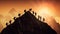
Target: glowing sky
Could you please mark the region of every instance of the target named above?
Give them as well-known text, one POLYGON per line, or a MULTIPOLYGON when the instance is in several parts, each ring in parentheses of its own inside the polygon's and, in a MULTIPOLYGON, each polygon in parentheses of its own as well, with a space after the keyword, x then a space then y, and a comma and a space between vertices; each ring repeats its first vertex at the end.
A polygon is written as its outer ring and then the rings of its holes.
POLYGON ((0 21, 3 26, 4 27, 5 27, 5 23, 9 21, 11 19, 13 18, 11 17, 17 16, 18 13, 21 13, 22 14, 24 9, 25 9, 29 10, 27 9, 32 8, 37 14, 42 16, 48 19, 48 18, 46 17, 51 16, 59 23, 60 23, 60 1, 58 0, 0 0, 0 21))

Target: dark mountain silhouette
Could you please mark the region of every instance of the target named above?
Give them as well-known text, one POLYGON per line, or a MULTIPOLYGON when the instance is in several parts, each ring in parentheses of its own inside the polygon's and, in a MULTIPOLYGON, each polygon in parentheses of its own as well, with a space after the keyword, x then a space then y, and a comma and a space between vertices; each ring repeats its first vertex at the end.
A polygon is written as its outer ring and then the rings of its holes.
POLYGON ((15 19, 14 23, 13 23, 9 25, 7 25, 7 27, 2 30, 1 34, 57 34, 55 30, 54 30, 47 24, 39 20, 32 14, 28 11, 26 12, 24 12, 26 13, 21 16, 15 19))
POLYGON ((60 24, 56 22, 56 21, 53 17, 49 16, 47 17, 50 18, 46 20, 49 20, 47 22, 48 26, 49 24, 51 28, 52 27, 57 33, 58 34, 60 34, 60 24))

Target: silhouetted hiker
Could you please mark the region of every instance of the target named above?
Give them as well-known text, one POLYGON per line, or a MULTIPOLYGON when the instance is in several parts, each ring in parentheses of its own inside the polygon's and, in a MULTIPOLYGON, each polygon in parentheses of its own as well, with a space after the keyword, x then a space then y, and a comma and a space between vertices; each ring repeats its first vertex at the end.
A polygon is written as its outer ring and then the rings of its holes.
POLYGON ((31 8, 28 10, 31 11, 33 9, 31 8))
POLYGON ((16 18, 17 17, 12 18, 15 20, 16 18))
POLYGON ((38 21, 39 19, 39 14, 38 16, 38 21))
POLYGON ((39 16, 40 20, 42 19, 41 16, 39 16))
POLYGON ((17 15, 20 17, 20 14, 17 15))
POLYGON ((34 14, 34 11, 31 12, 34 14))
POLYGON ((45 18, 43 18, 43 21, 45 21, 45 18))
POLYGON ((41 16, 38 15, 38 19, 41 20, 41 16))
POLYGON ((35 13, 35 17, 37 15, 36 11, 35 13))
POLYGON ((10 20, 9 22, 11 25, 12 20, 10 20))
POLYGON ((26 13, 26 10, 23 11, 26 13))
POLYGON ((8 26, 8 23, 6 23, 6 26, 8 26))

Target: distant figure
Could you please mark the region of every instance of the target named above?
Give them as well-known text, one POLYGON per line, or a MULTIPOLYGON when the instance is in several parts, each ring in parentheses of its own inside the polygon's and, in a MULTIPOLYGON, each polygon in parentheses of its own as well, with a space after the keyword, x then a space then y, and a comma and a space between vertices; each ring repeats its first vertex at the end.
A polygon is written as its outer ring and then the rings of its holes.
POLYGON ((43 21, 45 21, 45 18, 43 18, 43 21))
POLYGON ((41 15, 40 17, 39 15, 40 21, 42 19, 41 15))
POLYGON ((8 23, 6 23, 6 26, 8 26, 8 23))
POLYGON ((38 21, 39 19, 39 14, 38 16, 38 21))
POLYGON ((35 13, 35 17, 37 15, 36 11, 35 13))
POLYGON ((20 14, 17 15, 20 17, 20 14))
POLYGON ((12 18, 15 20, 16 18, 17 17, 12 18))
POLYGON ((26 10, 23 11, 26 13, 26 10))
POLYGON ((41 22, 41 16, 38 15, 38 18, 41 22))
POLYGON ((31 11, 33 9, 31 8, 28 10, 31 11))
POLYGON ((34 11, 31 12, 34 14, 34 11))
POLYGON ((11 25, 12 21, 12 20, 10 20, 9 22, 11 25))

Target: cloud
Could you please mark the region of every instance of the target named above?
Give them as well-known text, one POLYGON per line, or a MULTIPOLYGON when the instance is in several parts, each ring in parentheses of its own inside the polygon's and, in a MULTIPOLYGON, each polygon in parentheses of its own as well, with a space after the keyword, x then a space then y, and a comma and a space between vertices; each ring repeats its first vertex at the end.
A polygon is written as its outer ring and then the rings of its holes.
POLYGON ((17 15, 18 12, 13 8, 7 13, 9 14, 13 17, 17 15))
POLYGON ((0 32, 1 32, 3 28, 2 21, 3 17, 4 16, 0 15, 0 32))

